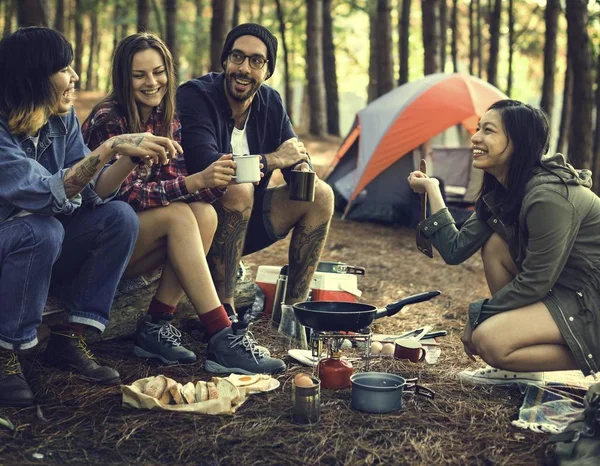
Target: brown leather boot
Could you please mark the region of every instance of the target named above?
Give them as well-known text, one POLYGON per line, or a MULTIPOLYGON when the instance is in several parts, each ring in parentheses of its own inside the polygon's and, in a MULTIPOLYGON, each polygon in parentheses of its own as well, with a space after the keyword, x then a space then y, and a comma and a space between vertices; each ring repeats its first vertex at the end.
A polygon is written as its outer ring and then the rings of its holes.
POLYGON ((0 406, 11 406, 15 407, 30 406, 34 403, 34 395, 27 382, 22 372, 20 364, 16 354, 13 351, 0 348, 0 406))
POLYGON ((45 360, 47 364, 62 369, 77 373, 84 379, 103 385, 117 385, 121 383, 120 376, 116 370, 106 366, 102 366, 97 363, 93 355, 88 348, 83 334, 78 333, 71 331, 52 331, 45 354, 45 360))

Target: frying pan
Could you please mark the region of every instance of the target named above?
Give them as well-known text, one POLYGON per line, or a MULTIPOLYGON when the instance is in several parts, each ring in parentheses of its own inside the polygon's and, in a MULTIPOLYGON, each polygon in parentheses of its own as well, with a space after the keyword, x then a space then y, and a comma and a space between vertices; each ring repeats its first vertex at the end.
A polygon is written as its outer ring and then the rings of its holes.
POLYGON ((361 303, 326 301, 316 301, 300 302, 293 305, 295 315, 300 324, 310 328, 325 331, 358 331, 369 326, 376 319, 394 315, 406 305, 427 301, 441 293, 436 290, 413 295, 387 305, 383 308, 379 309, 372 305, 361 303))

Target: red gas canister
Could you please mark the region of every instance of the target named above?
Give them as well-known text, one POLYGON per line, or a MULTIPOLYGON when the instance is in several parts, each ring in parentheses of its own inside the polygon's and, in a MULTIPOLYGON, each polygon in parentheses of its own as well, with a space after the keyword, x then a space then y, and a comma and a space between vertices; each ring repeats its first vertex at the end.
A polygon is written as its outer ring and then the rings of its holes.
POLYGON ((324 389, 339 389, 351 386, 350 378, 353 373, 353 367, 351 363, 345 359, 341 359, 341 352, 335 352, 331 358, 322 359, 318 365, 318 376, 321 381, 321 387, 324 389))

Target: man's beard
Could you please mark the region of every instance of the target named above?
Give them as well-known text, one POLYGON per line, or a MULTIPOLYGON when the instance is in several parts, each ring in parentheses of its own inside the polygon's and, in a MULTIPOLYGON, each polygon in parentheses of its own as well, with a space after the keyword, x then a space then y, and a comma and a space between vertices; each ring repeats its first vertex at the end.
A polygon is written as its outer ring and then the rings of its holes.
POLYGON ((256 83, 256 80, 252 78, 248 75, 241 73, 234 73, 232 72, 226 75, 226 86, 227 94, 234 100, 241 102, 243 102, 251 98, 257 91, 260 85, 256 83), (238 93, 235 89, 236 84, 235 83, 236 78, 250 81, 250 88, 246 92, 242 94, 238 93))

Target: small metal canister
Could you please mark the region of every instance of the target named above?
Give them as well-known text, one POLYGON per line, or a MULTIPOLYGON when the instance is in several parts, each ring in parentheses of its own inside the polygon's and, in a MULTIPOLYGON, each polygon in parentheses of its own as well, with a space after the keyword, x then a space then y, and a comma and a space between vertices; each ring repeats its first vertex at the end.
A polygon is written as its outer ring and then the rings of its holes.
POLYGON ((293 405, 292 422, 299 424, 314 424, 319 422, 320 418, 321 403, 320 394, 320 381, 317 377, 310 377, 313 382, 313 386, 309 387, 297 387, 293 381, 292 384, 292 397, 293 405))
POLYGON ((280 323, 281 319, 281 306, 285 299, 287 288, 287 283, 288 265, 284 265, 281 269, 280 274, 277 280, 273 303, 273 307, 271 315, 271 319, 274 326, 278 327, 280 323))

